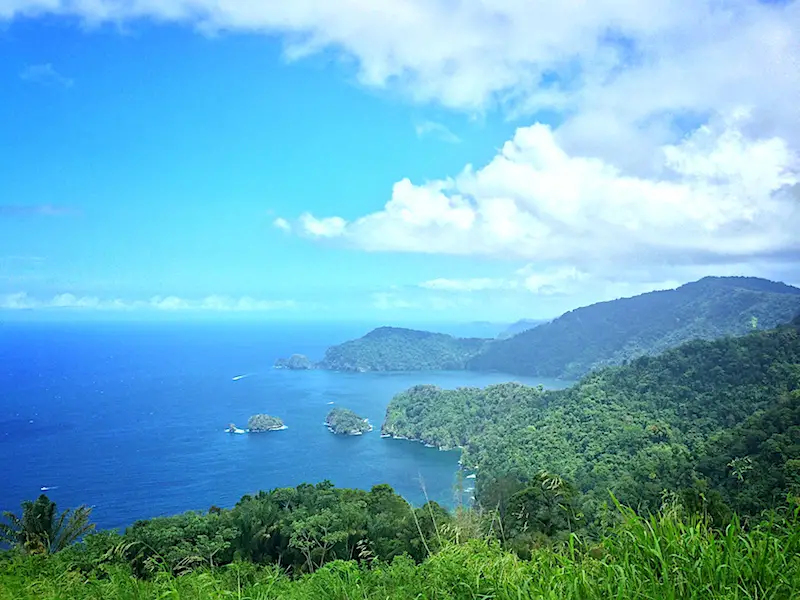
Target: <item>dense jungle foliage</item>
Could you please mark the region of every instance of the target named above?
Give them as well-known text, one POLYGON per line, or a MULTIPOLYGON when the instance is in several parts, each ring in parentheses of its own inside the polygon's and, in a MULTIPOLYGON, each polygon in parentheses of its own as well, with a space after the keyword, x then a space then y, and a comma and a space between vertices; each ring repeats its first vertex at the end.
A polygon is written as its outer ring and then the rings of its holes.
POLYGON ((542 472, 555 473, 576 487, 575 510, 592 522, 600 518, 610 489, 623 503, 643 509, 658 507, 664 490, 711 489, 732 508, 749 515, 775 504, 797 485, 800 454, 800 410, 800 338, 797 324, 738 338, 691 342, 657 357, 642 357, 625 366, 607 368, 591 374, 567 390, 551 391, 510 383, 478 388, 444 390, 431 386, 417 386, 395 397, 388 407, 382 433, 419 440, 442 447, 463 446, 462 461, 467 468, 478 470, 476 499, 486 508, 503 507, 509 497, 542 472))

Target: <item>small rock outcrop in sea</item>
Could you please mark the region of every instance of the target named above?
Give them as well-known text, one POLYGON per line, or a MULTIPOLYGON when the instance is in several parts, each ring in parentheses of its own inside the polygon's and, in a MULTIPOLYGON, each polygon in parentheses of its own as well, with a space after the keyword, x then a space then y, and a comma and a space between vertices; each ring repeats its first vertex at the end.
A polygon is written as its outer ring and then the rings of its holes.
POLYGON ((283 422, 280 418, 264 414, 257 414, 250 417, 248 421, 248 432, 254 433, 281 430, 286 428, 283 422))
POLYGON ((344 435, 361 435, 366 432, 372 431, 372 427, 368 420, 359 416, 349 409, 343 408, 334 408, 328 414, 326 418, 325 424, 332 433, 344 435))
POLYGON ((281 358, 277 359, 274 365, 275 368, 279 368, 293 370, 310 370, 315 368, 315 365, 309 360, 307 356, 300 354, 294 354, 287 359, 285 358, 281 358))

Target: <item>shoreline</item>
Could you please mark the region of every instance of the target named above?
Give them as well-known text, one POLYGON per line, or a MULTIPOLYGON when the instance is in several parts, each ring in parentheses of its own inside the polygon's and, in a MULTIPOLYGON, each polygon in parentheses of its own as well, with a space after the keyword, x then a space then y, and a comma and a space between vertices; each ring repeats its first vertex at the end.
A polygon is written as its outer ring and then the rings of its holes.
MULTIPOLYGON (((423 440, 412 438, 405 436, 398 436, 393 434, 381 433, 381 438, 396 440, 406 441, 423 444, 427 448, 434 448, 444 452, 459 450, 463 457, 463 452, 466 448, 460 445, 454 447, 440 446, 436 444, 432 444, 423 440)), ((462 458, 460 457, 458 462, 460 471, 477 471, 477 468, 471 469, 465 467, 462 462, 462 458)))

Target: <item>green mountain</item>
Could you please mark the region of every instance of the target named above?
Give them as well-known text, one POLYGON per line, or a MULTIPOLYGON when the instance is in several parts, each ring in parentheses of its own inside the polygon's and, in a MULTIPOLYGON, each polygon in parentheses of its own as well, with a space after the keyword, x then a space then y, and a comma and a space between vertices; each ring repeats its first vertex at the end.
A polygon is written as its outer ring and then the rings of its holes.
POLYGON ((656 357, 644 356, 625 366, 610 367, 594 372, 569 389, 552 392, 511 382, 490 387, 443 390, 433 386, 417 386, 396 396, 389 404, 381 433, 415 439, 442 447, 463 446, 462 464, 477 471, 477 499, 486 509, 500 505, 543 470, 573 483, 582 495, 582 511, 596 518, 611 489, 625 505, 658 508, 664 490, 695 486, 698 480, 717 487, 730 504, 745 511, 766 507, 791 484, 799 483, 800 447, 795 409, 785 403, 796 397, 800 388, 800 338, 797 320, 794 325, 713 341, 695 340, 656 357), (758 486, 770 492, 756 492, 729 481, 732 460, 750 455, 762 481, 758 486), (747 503, 736 494, 753 494, 758 500, 747 503), (747 418, 760 418, 761 424, 747 424, 747 418), (738 427, 726 436, 715 438, 727 429, 738 427), (752 417, 760 410, 766 411, 762 417, 752 417), (783 453, 777 459, 768 452, 783 453))
POLYGON ((634 297, 599 303, 571 311, 552 321, 523 332, 509 339, 494 341, 466 364, 469 370, 498 371, 514 374, 575 379, 598 367, 620 364, 643 355, 654 355, 693 339, 711 340, 730 335, 742 335, 754 329, 765 330, 789 321, 800 312, 800 289, 783 284, 757 278, 733 277, 708 277, 672 290, 651 292, 634 297))
POLYGON ((487 340, 476 338, 457 338, 449 335, 394 327, 382 327, 372 331, 360 338, 329 348, 324 358, 316 367, 330 370, 363 372, 370 371, 414 371, 437 370, 459 370, 486 345, 487 340))

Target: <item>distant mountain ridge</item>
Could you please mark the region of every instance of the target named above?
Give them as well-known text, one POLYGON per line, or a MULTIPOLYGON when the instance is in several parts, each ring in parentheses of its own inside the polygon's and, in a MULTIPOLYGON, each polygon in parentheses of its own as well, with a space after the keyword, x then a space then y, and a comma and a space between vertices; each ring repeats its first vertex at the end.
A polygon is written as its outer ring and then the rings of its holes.
POLYGON ((552 321, 521 333, 509 339, 494 342, 468 362, 467 368, 471 370, 500 371, 512 374, 576 379, 596 368, 623 363, 640 356, 657 354, 693 339, 712 340, 731 335, 742 335, 754 330, 770 329, 793 319, 800 311, 800 289, 781 283, 750 277, 707 277, 672 290, 656 291, 633 297, 598 303, 571 311, 552 321))
POLYGON ((497 335, 497 339, 508 339, 518 334, 536 327, 549 321, 548 319, 522 319, 511 324, 505 329, 497 335))
POLYGON ((773 328, 800 315, 800 289, 785 284, 753 277, 707 277, 670 290, 651 292, 632 297, 597 303, 570 311, 554 320, 536 325, 535 321, 521 321, 514 325, 524 330, 506 339, 460 338, 445 334, 398 327, 380 327, 359 338, 329 348, 322 361, 312 365, 303 357, 277 361, 276 367, 294 368, 295 362, 305 368, 360 372, 379 371, 471 370, 501 372, 517 375, 576 379, 597 368, 625 363, 640 356, 654 355, 694 339, 710 340, 773 328))

